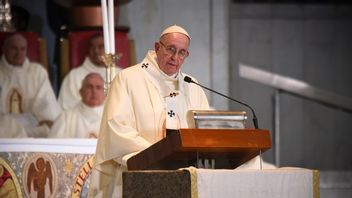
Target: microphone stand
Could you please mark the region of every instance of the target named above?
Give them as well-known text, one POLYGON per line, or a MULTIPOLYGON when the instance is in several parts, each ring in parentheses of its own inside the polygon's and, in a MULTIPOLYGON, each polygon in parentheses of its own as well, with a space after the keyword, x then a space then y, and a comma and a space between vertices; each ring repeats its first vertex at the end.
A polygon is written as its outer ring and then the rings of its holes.
POLYGON ((253 117, 253 122, 255 129, 258 129, 258 122, 257 117, 255 113, 255 112, 252 107, 251 107, 247 104, 230 97, 216 91, 206 87, 198 83, 197 83, 190 78, 191 77, 186 76, 184 80, 187 82, 196 84, 197 85, 203 88, 220 95, 230 100, 234 101, 243 105, 250 109, 252 113, 253 117), (187 77, 187 81, 186 79, 187 77))
MULTIPOLYGON (((255 112, 252 107, 247 104, 230 97, 223 94, 214 90, 204 86, 192 80, 189 76, 185 76, 184 79, 184 81, 189 83, 193 83, 205 89, 220 95, 228 99, 236 102, 245 106, 251 110, 253 117, 253 122, 255 129, 258 129, 258 122, 257 117, 255 113, 255 112)), ((260 148, 259 152, 260 162, 260 170, 264 169, 263 168, 262 163, 262 152, 260 148)))

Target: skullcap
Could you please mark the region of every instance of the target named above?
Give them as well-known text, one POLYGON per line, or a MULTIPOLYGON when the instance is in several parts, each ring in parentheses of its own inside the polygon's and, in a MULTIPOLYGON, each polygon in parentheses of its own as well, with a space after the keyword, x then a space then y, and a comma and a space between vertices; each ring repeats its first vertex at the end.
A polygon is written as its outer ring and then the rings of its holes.
POLYGON ((171 25, 173 26, 170 26, 165 29, 164 30, 161 34, 160 37, 160 39, 163 35, 171 33, 180 33, 186 35, 191 41, 191 38, 188 33, 185 29, 181 27, 176 25, 171 25))

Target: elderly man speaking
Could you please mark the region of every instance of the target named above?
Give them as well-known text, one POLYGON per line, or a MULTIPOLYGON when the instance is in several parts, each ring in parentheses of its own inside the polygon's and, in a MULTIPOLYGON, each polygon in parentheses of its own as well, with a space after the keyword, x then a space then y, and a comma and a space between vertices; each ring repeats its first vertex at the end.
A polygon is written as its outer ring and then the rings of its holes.
POLYGON ((142 62, 136 65, 123 70, 116 76, 110 88, 105 105, 97 147, 96 154, 95 168, 92 173, 89 194, 90 197, 121 197, 122 171, 127 169, 126 162, 130 157, 143 150, 165 137, 165 128, 170 129, 187 128, 186 115, 189 109, 209 109, 207 98, 202 89, 195 85, 184 82, 183 79, 186 76, 180 70, 183 63, 189 55, 189 47, 191 39, 186 30, 179 26, 174 25, 167 28, 161 33, 159 41, 155 42, 154 51, 150 50, 142 62))

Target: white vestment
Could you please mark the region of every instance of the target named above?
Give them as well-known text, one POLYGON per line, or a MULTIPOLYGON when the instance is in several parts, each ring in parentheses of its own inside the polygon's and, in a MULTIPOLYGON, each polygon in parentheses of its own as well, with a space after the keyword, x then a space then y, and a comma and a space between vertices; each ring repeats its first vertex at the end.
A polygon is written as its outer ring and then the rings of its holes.
POLYGON ((156 60, 156 55, 154 51, 149 51, 142 63, 136 65, 125 69, 117 74, 109 90, 105 105, 97 146, 95 162, 95 168, 92 173, 89 194, 90 197, 116 197, 121 196, 122 170, 126 170, 126 163, 128 158, 145 149, 160 140, 165 136, 165 119, 166 121, 166 127, 176 125, 180 128, 188 128, 186 116, 188 110, 197 109, 209 109, 208 101, 202 89, 197 85, 184 82, 184 73, 179 72, 176 78, 168 76, 161 71, 158 66, 156 60), (172 116, 175 120, 169 119, 169 122, 177 121, 177 123, 168 123, 168 116, 172 116), (171 107, 165 104, 170 103, 171 107))
POLYGON ((27 134, 23 127, 11 116, 6 114, 0 114, 0 138, 26 138, 27 136, 27 134))
POLYGON ((46 125, 38 126, 38 122, 45 120, 54 121, 61 111, 50 83, 47 72, 44 67, 36 63, 31 62, 26 58, 22 66, 14 66, 9 64, 3 54, 1 58, 0 69, 4 77, 2 77, 0 86, 1 86, 1 101, 2 112, 6 114, 10 114, 17 119, 17 121, 23 125, 29 136, 34 137, 46 137, 49 129, 46 125))
POLYGON ((103 109, 103 105, 96 107, 90 107, 81 102, 74 107, 74 108, 63 111, 61 115, 57 119, 54 124, 51 130, 49 137, 56 138, 89 138, 91 133, 98 137, 100 125, 103 109))
MULTIPOLYGON (((80 87, 81 89, 83 79, 89 74, 92 73, 96 73, 100 74, 103 78, 105 83, 106 79, 106 69, 105 67, 101 67, 94 65, 88 57, 86 57, 82 65, 76 68, 72 69, 64 79, 61 85, 61 86, 58 99, 59 103, 63 110, 74 108, 74 106, 80 102, 81 101, 81 97, 79 93, 80 87)), ((122 68, 116 67, 116 72, 120 71, 121 69, 122 68)))
POLYGON ((266 162, 260 158, 260 156, 258 155, 240 166, 236 168, 236 170, 247 169, 251 169, 260 170, 261 168, 264 169, 276 169, 277 167, 273 164, 266 162))

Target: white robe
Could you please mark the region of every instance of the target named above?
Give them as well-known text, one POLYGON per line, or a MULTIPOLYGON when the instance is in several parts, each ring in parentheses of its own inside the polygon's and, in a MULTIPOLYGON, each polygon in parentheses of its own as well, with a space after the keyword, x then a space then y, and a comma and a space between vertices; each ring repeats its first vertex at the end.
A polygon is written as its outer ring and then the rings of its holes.
POLYGON ((97 145, 96 156, 96 165, 91 177, 90 190, 90 196, 99 197, 114 197, 121 196, 121 171, 126 169, 126 163, 128 158, 145 149, 161 139, 165 130, 163 126, 165 119, 167 115, 166 111, 169 107, 166 106, 167 100, 170 99, 170 93, 177 93, 173 106, 178 122, 179 127, 184 128, 188 127, 186 116, 188 110, 195 109, 209 109, 208 101, 202 89, 196 85, 183 82, 184 74, 180 72, 177 78, 170 77, 163 73, 159 68, 156 61, 156 55, 154 51, 149 51, 143 62, 134 66, 122 70, 115 78, 110 88, 106 101, 97 145))
POLYGON ((9 64, 3 54, 0 63, 0 69, 3 76, 0 81, 1 91, 0 99, 2 112, 6 114, 12 113, 12 116, 16 118, 18 122, 22 124, 30 137, 47 137, 48 128, 46 125, 39 127, 37 126, 39 122, 45 120, 54 121, 61 111, 50 83, 47 72, 44 67, 36 63, 31 62, 26 58, 22 66, 14 66, 9 64), (20 94, 20 101, 12 100, 11 96, 15 89, 19 96, 20 94))
POLYGON ((51 130, 49 137, 56 138, 89 138, 91 133, 92 133, 97 137, 99 133, 100 124, 103 110, 103 105, 96 107, 90 107, 80 102, 72 109, 65 110, 57 119, 54 124, 51 130))
POLYGON ((27 136, 27 134, 23 127, 13 118, 9 115, 4 114, 0 114, 0 138, 26 138, 27 136))
POLYGON ((240 166, 235 169, 238 170, 245 169, 249 169, 260 170, 261 168, 264 169, 276 169, 277 167, 273 164, 266 162, 262 159, 261 158, 260 160, 260 156, 257 156, 253 158, 240 166), (261 165, 261 160, 262 160, 262 164, 261 165))
MULTIPOLYGON (((103 78, 105 82, 106 80, 106 68, 104 67, 100 67, 93 64, 88 57, 86 57, 82 65, 76 68, 72 69, 64 79, 61 85, 60 91, 58 99, 60 105, 63 110, 74 108, 74 106, 80 102, 81 101, 81 97, 79 93, 80 87, 81 89, 83 79, 90 73, 97 73, 101 75, 103 78)), ((122 68, 116 67, 116 72, 120 71, 121 69, 122 68)))

